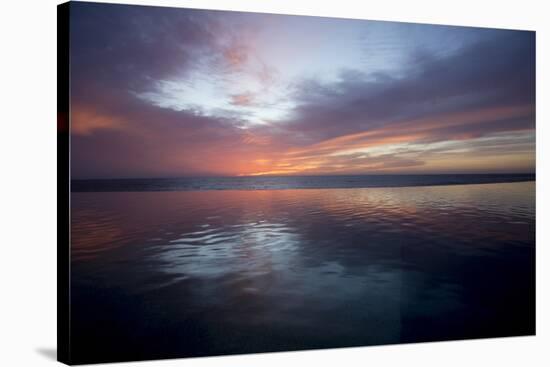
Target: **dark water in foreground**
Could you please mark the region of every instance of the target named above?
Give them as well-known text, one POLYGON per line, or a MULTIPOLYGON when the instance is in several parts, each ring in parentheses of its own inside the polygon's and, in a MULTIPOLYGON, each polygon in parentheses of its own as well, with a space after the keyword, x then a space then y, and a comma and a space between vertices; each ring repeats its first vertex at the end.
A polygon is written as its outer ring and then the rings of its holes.
POLYGON ((178 357, 369 345, 533 334, 535 330, 535 182, 419 187, 290 190, 72 193, 72 343, 74 362, 178 357))
POLYGON ((426 186, 441 185, 472 184, 491 183, 518 182, 531 181, 535 180, 535 174, 432 174, 412 175, 352 175, 344 176, 340 175, 330 176, 256 176, 234 177, 209 177, 130 179, 108 179, 72 180, 71 187, 72 192, 121 192, 160 191, 190 191, 213 190, 267 190, 290 189, 356 188, 426 186))

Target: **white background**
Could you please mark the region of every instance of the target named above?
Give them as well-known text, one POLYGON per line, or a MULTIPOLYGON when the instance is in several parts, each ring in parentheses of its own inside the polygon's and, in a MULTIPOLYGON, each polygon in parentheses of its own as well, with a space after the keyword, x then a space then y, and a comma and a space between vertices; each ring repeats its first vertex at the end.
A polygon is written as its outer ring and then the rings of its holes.
MULTIPOLYGON (((1 1, 0 84, 0 214, 0 366, 38 366, 55 364, 56 334, 56 0, 19 1, 1 1)), ((217 366, 260 366, 300 365, 330 366, 342 364, 353 366, 389 366, 405 364, 409 366, 522 366, 549 366, 550 356, 548 290, 548 252, 545 240, 549 239, 549 157, 542 141, 550 141, 548 125, 550 21, 544 0, 533 1, 523 0, 506 3, 502 0, 453 1, 403 0, 362 1, 342 0, 325 2, 301 0, 264 0, 140 1, 132 0, 131 3, 325 16, 537 30, 537 312, 537 336, 454 342, 446 342, 285 353, 128 363, 119 365, 212 367, 217 366)))

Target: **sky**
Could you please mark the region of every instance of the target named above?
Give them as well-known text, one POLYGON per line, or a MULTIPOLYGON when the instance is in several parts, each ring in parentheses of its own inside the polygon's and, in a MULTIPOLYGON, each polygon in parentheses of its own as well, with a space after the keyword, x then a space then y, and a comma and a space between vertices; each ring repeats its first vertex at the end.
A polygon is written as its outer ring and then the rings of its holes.
POLYGON ((535 32, 346 19, 72 2, 70 31, 71 123, 71 169, 73 178, 103 178, 215 176, 464 173, 511 173, 535 172, 535 32))

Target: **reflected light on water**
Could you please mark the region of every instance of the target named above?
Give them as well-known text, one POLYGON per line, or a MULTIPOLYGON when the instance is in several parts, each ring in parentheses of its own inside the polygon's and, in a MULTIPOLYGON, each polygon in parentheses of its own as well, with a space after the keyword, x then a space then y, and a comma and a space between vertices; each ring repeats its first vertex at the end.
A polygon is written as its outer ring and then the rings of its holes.
POLYGON ((534 332, 535 182, 520 183, 396 188, 173 192, 72 193, 72 280, 76 353, 93 343, 96 353, 123 356, 141 348, 158 350, 159 355, 197 355, 285 350, 526 334, 534 332), (113 332, 109 338, 94 332, 101 324, 113 332), (130 330, 142 336, 139 340, 130 335, 130 330))

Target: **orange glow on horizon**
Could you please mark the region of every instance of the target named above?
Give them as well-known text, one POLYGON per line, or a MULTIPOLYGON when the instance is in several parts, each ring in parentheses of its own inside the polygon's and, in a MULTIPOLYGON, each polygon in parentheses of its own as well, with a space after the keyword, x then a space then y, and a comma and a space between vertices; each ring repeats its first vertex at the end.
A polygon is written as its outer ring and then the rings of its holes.
MULTIPOLYGON (((238 176, 349 174, 413 172, 462 171, 491 169, 517 171, 534 170, 534 152, 509 154, 505 151, 482 155, 472 152, 417 152, 418 147, 428 147, 432 141, 447 143, 465 141, 478 138, 476 134, 461 132, 446 133, 444 129, 456 126, 480 125, 504 118, 519 118, 533 112, 533 105, 494 108, 443 115, 436 118, 400 121, 377 128, 334 137, 304 146, 289 145, 259 130, 245 129, 238 131, 240 145, 231 140, 223 141, 214 150, 204 144, 191 148, 187 145, 181 146, 165 157, 157 169, 163 169, 162 165, 178 167, 184 172, 191 167, 197 172, 204 172, 209 175, 238 176), (440 139, 438 134, 448 134, 444 140, 440 139)), ((132 126, 131 122, 101 114, 81 106, 74 106, 72 114, 72 131, 74 135, 90 136, 98 129, 127 130, 132 126)), ((532 129, 527 125, 525 131, 532 129)), ((134 133, 140 129, 133 128, 134 133)))

